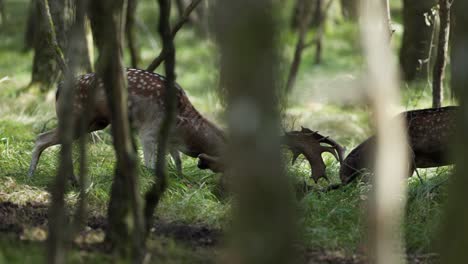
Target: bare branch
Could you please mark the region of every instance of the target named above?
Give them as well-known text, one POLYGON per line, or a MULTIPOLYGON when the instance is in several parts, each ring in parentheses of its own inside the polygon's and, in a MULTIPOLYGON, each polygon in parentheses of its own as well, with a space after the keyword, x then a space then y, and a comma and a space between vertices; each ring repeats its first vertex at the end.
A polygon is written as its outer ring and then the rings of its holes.
MULTIPOLYGON (((182 27, 189 19, 189 17, 192 12, 202 0, 193 0, 191 3, 185 10, 179 21, 177 22, 172 30, 171 35, 172 39, 174 39, 177 33, 182 27)), ((146 70, 153 72, 157 69, 162 62, 169 56, 169 51, 165 49, 163 44, 163 47, 160 53, 151 63, 147 68, 146 70)))
POLYGON ((302 53, 305 47, 306 47, 305 40, 309 27, 312 17, 313 10, 312 5, 312 1, 302 1, 304 6, 300 9, 302 10, 301 19, 295 51, 292 63, 291 64, 289 73, 288 78, 286 84, 286 92, 290 93, 295 83, 302 57, 302 53))

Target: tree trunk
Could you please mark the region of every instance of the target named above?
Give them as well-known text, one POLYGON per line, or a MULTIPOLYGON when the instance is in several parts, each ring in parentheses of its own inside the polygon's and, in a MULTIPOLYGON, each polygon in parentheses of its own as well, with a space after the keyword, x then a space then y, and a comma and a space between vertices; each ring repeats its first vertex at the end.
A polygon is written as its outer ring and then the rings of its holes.
MULTIPOLYGON (((73 174, 72 153, 73 128, 74 120, 72 113, 72 104, 62 104, 58 106, 59 124, 58 128, 59 140, 61 144, 60 161, 58 172, 51 189, 51 204, 49 210, 49 224, 48 228, 49 232, 47 242, 48 263, 63 263, 66 258, 66 252, 70 244, 70 229, 66 217, 66 211, 64 198, 67 181, 67 176, 71 176, 72 182, 75 182, 73 174)), ((52 18, 51 11, 52 7, 47 0, 41 0, 38 4, 39 13, 42 18, 44 33, 41 37, 46 39, 51 51, 53 52, 52 58, 56 60, 55 63, 59 66, 62 73, 67 77, 65 83, 62 93, 65 101, 72 101, 74 89, 72 78, 74 69, 70 69, 65 60, 59 44, 52 18)), ((62 35, 62 41, 66 37, 62 35)))
POLYGON ((69 58, 73 56, 75 57, 77 69, 78 72, 92 72, 93 68, 90 49, 94 48, 91 44, 91 46, 88 45, 87 36, 86 14, 87 4, 88 0, 67 0, 72 2, 72 6, 74 13, 73 19, 75 27, 73 34, 74 43, 70 45, 67 44, 66 57, 69 58))
POLYGON ((25 32, 24 37, 24 50, 27 51, 34 48, 36 35, 38 30, 39 18, 38 0, 31 0, 29 4, 28 11, 28 16, 26 24, 25 32))
POLYGON ((228 258, 237 263, 291 263, 293 258, 292 226, 294 211, 290 203, 292 200, 290 184, 285 174, 280 153, 278 98, 279 89, 277 77, 279 61, 278 40, 276 33, 274 1, 268 0, 218 0, 213 10, 216 39, 220 48, 221 67, 221 80, 227 91, 227 111, 229 135, 226 176, 232 176, 233 190, 237 196, 233 211, 232 249, 228 258))
POLYGON ((131 66, 137 69, 140 61, 140 53, 137 36, 135 30, 136 15, 138 0, 128 0, 127 10, 126 27, 125 25, 126 33, 127 43, 130 54, 131 62, 131 66))
POLYGON ((410 81, 427 78, 428 74, 433 31, 434 29, 434 22, 427 26, 425 16, 431 16, 431 8, 436 5, 436 0, 403 0, 403 17, 404 31, 401 49, 400 50, 400 62, 402 69, 404 81, 410 81))
MULTIPOLYGON (((25 42, 26 48, 31 40, 29 38, 33 37, 35 55, 34 53, 32 76, 31 85, 38 85, 41 91, 48 91, 61 75, 61 73, 54 57, 55 52, 49 44, 50 40, 44 37, 47 33, 48 27, 47 22, 40 12, 37 12, 38 8, 38 0, 31 2, 33 6, 28 19, 28 24, 25 42)), ((80 44, 74 45, 76 49, 69 50, 67 36, 71 26, 75 22, 76 0, 52 0, 49 2, 53 28, 59 48, 64 52, 66 62, 71 54, 79 53, 81 58, 78 62, 78 68, 87 71, 91 71, 91 64, 89 56, 89 51, 87 46, 84 22, 80 26, 80 30, 77 34, 76 40, 80 44)))
POLYGON ((131 255, 134 262, 139 263, 143 256, 145 246, 144 239, 144 230, 136 166, 136 153, 130 130, 127 108, 127 97, 126 80, 123 69, 122 60, 123 15, 124 0, 90 1, 90 12, 95 31, 96 41, 99 53, 97 72, 99 77, 102 81, 106 91, 107 99, 111 112, 111 117, 113 141, 117 162, 108 210, 108 226, 106 232, 106 240, 114 251, 126 256, 131 255))
MULTIPOLYGON (((37 85, 42 92, 49 90, 62 74, 54 58, 54 52, 50 46, 50 40, 45 37, 48 33, 48 29, 47 18, 44 18, 42 12, 37 12, 36 28, 32 28, 34 37, 34 53, 32 73, 31 84, 29 85, 37 85)), ((52 4, 52 2, 57 2, 62 0, 51 0, 50 5, 53 24, 62 24, 63 21, 60 21, 61 17, 54 17, 57 12, 51 10, 57 8, 60 3, 56 3, 52 4)), ((40 10, 39 4, 39 0, 34 0, 34 10, 40 10)), ((58 43, 63 43, 62 39, 58 37, 57 40, 58 43)), ((59 47, 64 50, 63 46, 59 47)), ((34 20, 34 17, 30 18, 34 20)))
MULTIPOLYGON (((463 37, 456 34, 455 35, 455 30, 459 30, 456 26, 460 27, 460 23, 459 25, 458 20, 457 14, 459 17, 460 13, 457 13, 454 7, 453 3, 450 9, 450 23, 449 52, 450 59, 449 60, 450 65, 452 65, 453 61, 455 61, 457 55, 452 47, 456 44, 455 43, 459 42, 459 37, 463 37)), ((454 89, 453 84, 449 85, 452 99, 458 98, 459 96, 459 92, 461 92, 454 89)), ((449 67, 450 71, 450 76, 454 76, 456 74, 455 72, 456 68, 455 70, 452 66, 449 67)))
POLYGON ((468 252, 465 247, 468 243, 468 209, 465 203, 468 199, 468 194, 465 187, 468 186, 468 164, 465 159, 468 155, 468 148, 466 148, 468 141, 466 136, 468 133, 468 74, 465 72, 468 67, 468 54, 466 50, 468 46, 468 16, 465 14, 468 9, 468 0, 455 0, 452 5, 453 17, 457 20, 453 24, 451 49, 453 54, 451 63, 452 71, 451 86, 458 94, 460 102, 460 108, 456 136, 453 142, 454 152, 454 157, 456 157, 456 168, 455 173, 451 179, 449 184, 448 201, 444 204, 446 205, 442 233, 440 237, 441 258, 440 263, 468 263, 468 252))
POLYGON ((169 21, 170 17, 171 4, 170 0, 159 0, 160 12, 159 31, 163 44, 163 49, 167 51, 167 55, 165 61, 166 83, 165 104, 165 113, 158 136, 155 176, 156 180, 152 187, 146 194, 145 216, 146 234, 148 235, 153 222, 153 214, 158 205, 161 198, 167 187, 167 171, 166 166, 167 164, 166 157, 168 146, 168 140, 175 120, 176 108, 175 69, 175 49, 169 21))
POLYGON ((321 12, 317 9, 319 5, 320 5, 319 0, 296 0, 295 5, 294 3, 293 13, 291 17, 291 28, 300 30, 303 20, 303 15, 305 12, 309 12, 309 10, 306 11, 305 8, 309 8, 313 15, 310 21, 309 22, 308 27, 316 27, 319 25, 319 21, 318 12, 321 12))
POLYGON ((438 39, 438 47, 433 72, 433 107, 438 108, 442 106, 443 98, 443 86, 444 76, 446 65, 449 38, 450 26, 450 0, 439 0, 439 15, 440 27, 438 39))
POLYGON ((317 0, 317 8, 321 12, 317 12, 316 16, 319 18, 317 31, 315 39, 315 64, 321 64, 322 60, 323 46, 323 42, 328 14, 330 9, 333 2, 333 0, 328 0, 328 1, 324 7, 323 6, 323 0, 317 0))
POLYGON ((358 0, 341 0, 341 8, 343 16, 348 19, 352 20, 356 20, 358 17, 358 0))
POLYGON ((4 24, 6 20, 6 14, 4 2, 3 0, 0 0, 0 25, 4 24))
POLYGON ((373 110, 373 117, 375 121, 377 133, 376 141, 375 162, 375 176, 372 183, 371 195, 366 204, 368 208, 368 239, 366 251, 370 253, 368 263, 405 263, 406 255, 404 248, 402 229, 403 217, 405 212, 407 179, 409 164, 408 142, 405 130, 405 122, 400 114, 396 119, 397 109, 401 100, 397 65, 393 58, 389 38, 390 34, 389 29, 386 25, 388 21, 387 11, 384 6, 385 2, 372 0, 361 1, 359 17, 361 37, 366 64, 366 79, 367 94, 373 110))

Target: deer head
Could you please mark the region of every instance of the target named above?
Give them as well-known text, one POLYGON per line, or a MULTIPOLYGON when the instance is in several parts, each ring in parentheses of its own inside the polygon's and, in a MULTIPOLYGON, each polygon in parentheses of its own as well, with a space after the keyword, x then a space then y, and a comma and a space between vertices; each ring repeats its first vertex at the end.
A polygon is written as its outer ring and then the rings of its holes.
MULTIPOLYGON (((321 156, 322 152, 329 152, 341 163, 343 160, 343 156, 345 151, 343 147, 333 140, 307 128, 302 127, 301 131, 296 131, 286 132, 282 139, 282 143, 286 145, 293 153, 293 158, 292 163, 294 163, 299 155, 303 154, 311 165, 311 176, 316 183, 321 177, 327 179, 325 171, 326 166, 321 156)), ((204 153, 199 155, 198 167, 201 169, 209 169, 215 172, 223 172, 225 169, 225 165, 222 158, 208 155, 204 153)))

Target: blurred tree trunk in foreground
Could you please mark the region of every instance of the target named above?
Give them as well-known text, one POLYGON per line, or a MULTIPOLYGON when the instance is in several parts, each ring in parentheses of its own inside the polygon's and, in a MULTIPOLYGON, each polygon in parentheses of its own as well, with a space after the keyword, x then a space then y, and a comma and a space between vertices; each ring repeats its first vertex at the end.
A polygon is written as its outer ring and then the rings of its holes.
POLYGON ((445 212, 443 233, 439 242, 441 247, 441 263, 447 264, 458 263, 468 263, 468 251, 465 249, 468 244, 468 210, 466 203, 468 196, 466 189, 468 185, 468 163, 465 161, 468 156, 468 143, 466 135, 468 135, 468 76, 467 72, 468 64, 468 54, 467 50, 468 44, 468 16, 465 14, 468 9, 468 0, 454 0, 452 7, 453 13, 456 18, 453 29, 452 49, 453 55, 451 63, 452 71, 451 85, 459 97, 461 110, 459 111, 457 136, 453 142, 454 146, 454 154, 456 158, 456 168, 455 175, 451 179, 449 185, 448 199, 445 212))
POLYGON ((377 131, 377 148, 375 156, 375 174, 372 185, 371 196, 368 203, 368 231, 369 263, 388 264, 405 263, 406 255, 404 247, 402 227, 406 201, 407 175, 409 166, 408 143, 405 128, 405 122, 398 111, 401 98, 397 63, 390 46, 390 27, 388 27, 388 9, 385 1, 366 0, 361 2, 359 10, 360 30, 363 44, 367 71, 366 75, 367 83, 367 93, 370 99, 377 131))
POLYGON ((433 102, 432 107, 437 108, 442 106, 443 98, 443 84, 444 78, 447 59, 448 47, 449 43, 450 21, 450 10, 451 0, 439 0, 439 14, 440 27, 438 39, 438 45, 436 57, 433 70, 433 80, 432 84, 433 92, 433 102))
POLYGON ((127 97, 126 78, 124 74, 122 63, 122 43, 124 24, 123 9, 126 4, 124 0, 102 0, 90 2, 90 10, 95 30, 96 43, 99 51, 97 70, 98 75, 102 80, 106 91, 108 103, 111 111, 111 118, 113 141, 117 162, 108 210, 108 226, 106 232, 106 240, 111 246, 114 251, 126 256, 132 256, 134 261, 140 261, 144 252, 144 234, 142 214, 136 166, 137 162, 135 149, 130 130, 127 108, 127 97))
POLYGON ((232 247, 225 262, 236 263, 290 263, 293 258, 293 220, 294 211, 291 205, 292 199, 290 183, 285 174, 280 152, 278 98, 279 90, 277 77, 279 61, 275 20, 275 7, 272 0, 236 0, 220 0, 215 3, 213 10, 215 32, 221 55, 221 80, 227 94, 227 116, 230 135, 227 155, 228 167, 225 177, 230 177, 235 197, 231 235, 232 247))
POLYGON ((437 3, 437 0, 403 0, 403 17, 404 31, 401 48, 400 49, 400 62, 403 74, 404 81, 411 81, 428 77, 429 63, 433 32, 435 23, 429 19, 432 17, 431 10, 437 3))

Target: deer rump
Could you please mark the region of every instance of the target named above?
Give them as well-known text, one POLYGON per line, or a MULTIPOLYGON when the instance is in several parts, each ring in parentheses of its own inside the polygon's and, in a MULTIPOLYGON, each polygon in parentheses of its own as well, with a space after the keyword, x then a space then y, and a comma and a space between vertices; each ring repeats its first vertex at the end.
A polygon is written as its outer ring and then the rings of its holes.
MULTIPOLYGON (((409 146, 410 156, 408 175, 410 177, 416 168, 426 168, 444 166, 453 164, 453 160, 450 157, 449 153, 450 141, 455 132, 456 116, 458 111, 458 107, 454 106, 439 108, 432 108, 408 111, 401 114, 406 122, 406 127, 409 146)), ((372 161, 375 156, 376 138, 373 136, 364 141, 351 151, 344 161, 340 169, 340 178, 343 184, 348 184, 361 175, 364 170, 372 168, 372 161)))
MULTIPOLYGON (((321 155, 325 152, 331 153, 340 163, 343 161, 344 155, 344 148, 331 138, 323 136, 316 131, 313 131, 307 128, 302 127, 301 131, 291 131, 284 134, 281 139, 282 144, 286 146, 293 153, 292 164, 294 164, 298 157, 302 154, 310 164, 311 170, 311 178, 317 183, 320 178, 328 179, 326 173, 326 166, 321 155)), ((226 168, 225 162, 219 157, 210 156, 205 154, 199 155, 198 167, 201 169, 210 169, 215 172, 223 172, 226 168)))

